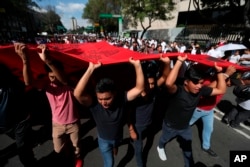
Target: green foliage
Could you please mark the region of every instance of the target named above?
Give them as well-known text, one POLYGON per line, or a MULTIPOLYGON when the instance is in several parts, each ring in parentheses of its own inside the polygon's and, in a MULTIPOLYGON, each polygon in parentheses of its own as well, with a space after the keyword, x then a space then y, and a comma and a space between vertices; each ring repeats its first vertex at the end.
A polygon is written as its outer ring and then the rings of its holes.
MULTIPOLYGON (((234 13, 231 11, 235 11, 235 9, 245 6, 244 11, 244 18, 248 18, 248 9, 246 8, 248 3, 246 3, 250 1, 249 0, 243 1, 245 3, 241 3, 241 1, 242 0, 193 0, 193 2, 194 6, 199 13, 202 17, 211 21, 216 24, 220 25, 222 23, 223 25, 223 17, 228 17, 230 17, 230 13, 234 13), (228 13, 223 16, 222 15, 219 17, 211 17, 211 16, 208 11, 213 11, 222 12, 220 13, 227 11, 227 12, 228 13)), ((238 16, 239 16, 239 20, 241 20, 242 14, 239 13, 238 16)))
POLYGON ((6 1, 10 1, 13 6, 17 9, 22 10, 26 10, 30 7, 39 7, 34 1, 30 0, 8 0, 6 1))
POLYGON ((66 31, 65 28, 63 29, 58 29, 58 27, 65 27, 62 24, 60 20, 61 19, 59 15, 56 13, 55 8, 54 6, 50 6, 50 5, 46 7, 47 12, 45 13, 40 13, 38 16, 41 22, 41 26, 40 27, 41 31, 44 31, 50 33, 64 33, 66 31))
POLYGON ((95 23, 99 23, 104 29, 105 32, 116 32, 118 31, 117 18, 101 18, 98 16, 102 13, 107 14, 121 14, 121 0, 89 0, 84 9, 82 17, 84 19, 88 19, 88 21, 94 25, 95 23))
POLYGON ((240 0, 194 0, 194 3, 197 4, 200 2, 201 2, 202 9, 219 9, 227 7, 232 8, 239 6, 240 6, 240 0))
POLYGON ((172 18, 171 13, 171 12, 174 8, 174 3, 170 0, 138 0, 136 1, 131 1, 127 3, 124 3, 124 14, 126 14, 132 16, 136 22, 139 21, 144 21, 145 17, 147 17, 153 21, 156 20, 167 20, 172 18))
POLYGON ((33 8, 35 7, 39 9, 40 9, 39 5, 37 5, 36 1, 43 1, 41 0, 0 0, 4 2, 7 7, 7 9, 11 9, 12 15, 16 17, 21 17, 20 21, 24 22, 21 24, 24 24, 31 23, 26 20, 31 20, 33 25, 32 24, 33 31, 38 32, 58 33, 62 33, 66 32, 66 30, 62 24, 60 20, 60 16, 56 13, 55 8, 56 7, 51 6, 47 6, 47 12, 43 13, 35 11, 33 8), (26 18, 21 18, 24 17, 26 18))
POLYGON ((112 14, 119 14, 122 12, 120 11, 121 7, 120 0, 89 0, 84 9, 83 12, 82 18, 84 19, 88 19, 90 23, 98 23, 100 19, 99 16, 99 14, 103 13, 112 14))
POLYGON ((171 11, 174 10, 174 4, 172 0, 89 0, 84 10, 82 17, 85 19, 89 19, 89 22, 93 23, 100 23, 100 25, 104 26, 104 29, 108 27, 117 27, 117 19, 100 19, 98 15, 102 13, 111 14, 121 14, 123 17, 123 26, 125 27, 129 24, 136 26, 139 22, 146 31, 151 25, 151 23, 157 20, 169 20, 173 18, 171 15, 171 11), (142 25, 143 21, 147 18, 150 24, 146 26, 142 25))
POLYGON ((173 18, 172 14, 170 13, 174 10, 175 4, 172 0, 134 0, 132 1, 124 1, 123 6, 123 14, 124 14, 126 18, 130 18, 130 21, 131 25, 136 27, 139 22, 143 29, 143 31, 142 36, 151 26, 152 22, 156 21, 157 20, 169 20, 173 18), (149 24, 147 25, 143 25, 144 19, 148 19, 149 24))

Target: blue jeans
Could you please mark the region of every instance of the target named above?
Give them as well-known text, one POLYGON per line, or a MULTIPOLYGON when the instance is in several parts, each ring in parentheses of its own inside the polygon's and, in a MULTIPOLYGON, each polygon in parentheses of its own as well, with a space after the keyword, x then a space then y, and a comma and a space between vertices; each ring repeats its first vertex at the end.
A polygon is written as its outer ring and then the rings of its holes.
POLYGON ((99 148, 103 158, 104 162, 104 167, 113 167, 114 165, 114 159, 113 152, 113 148, 118 147, 118 145, 120 141, 118 140, 106 140, 99 137, 98 138, 98 142, 99 148))
POLYGON ((194 124, 199 118, 201 118, 203 123, 202 138, 202 145, 203 149, 209 149, 210 147, 210 143, 211 137, 213 130, 214 114, 214 110, 204 110, 197 108, 196 108, 190 121, 190 125, 194 124))
POLYGON ((174 137, 180 136, 181 137, 181 141, 180 144, 183 152, 184 160, 185 167, 191 167, 195 164, 194 163, 192 152, 192 130, 190 126, 185 129, 177 130, 179 129, 174 129, 170 127, 164 122, 163 121, 162 130, 162 134, 160 138, 158 146, 160 147, 158 148, 164 148, 166 143, 171 139, 174 137))
POLYGON ((135 130, 137 135, 137 140, 136 140, 133 142, 134 146, 136 159, 137 167, 144 167, 143 156, 143 144, 144 132, 147 130, 147 126, 135 126, 135 130))

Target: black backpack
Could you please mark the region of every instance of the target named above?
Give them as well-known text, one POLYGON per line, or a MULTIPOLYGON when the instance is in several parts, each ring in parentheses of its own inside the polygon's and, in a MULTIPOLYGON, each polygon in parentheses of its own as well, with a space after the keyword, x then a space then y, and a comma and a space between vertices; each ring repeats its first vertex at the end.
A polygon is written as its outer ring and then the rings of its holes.
POLYGON ((233 94, 239 98, 244 99, 242 100, 246 100, 250 99, 250 85, 238 85, 240 86, 235 86, 234 91, 233 89, 233 94))

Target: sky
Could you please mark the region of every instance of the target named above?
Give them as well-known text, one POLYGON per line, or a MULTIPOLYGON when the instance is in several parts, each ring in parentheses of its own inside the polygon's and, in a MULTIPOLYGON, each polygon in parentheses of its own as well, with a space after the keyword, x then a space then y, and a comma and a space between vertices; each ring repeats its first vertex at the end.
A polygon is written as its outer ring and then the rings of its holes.
POLYGON ((48 5, 53 6, 55 7, 57 15, 58 13, 61 18, 61 21, 63 24, 67 29, 71 29, 73 28, 72 21, 71 17, 75 17, 77 21, 77 25, 81 27, 83 26, 85 27, 90 25, 87 20, 82 19, 83 10, 85 6, 85 4, 89 1, 87 0, 32 0, 35 2, 42 8, 42 11, 44 11, 48 5))

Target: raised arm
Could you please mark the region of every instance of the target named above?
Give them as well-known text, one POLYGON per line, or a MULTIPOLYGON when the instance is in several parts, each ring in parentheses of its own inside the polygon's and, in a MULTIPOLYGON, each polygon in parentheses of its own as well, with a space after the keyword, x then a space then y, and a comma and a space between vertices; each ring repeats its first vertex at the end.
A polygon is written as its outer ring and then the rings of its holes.
POLYGON ((140 60, 134 60, 132 57, 131 59, 130 57, 129 62, 134 65, 136 76, 136 83, 135 87, 134 87, 127 92, 127 97, 128 101, 130 101, 134 100, 137 96, 141 94, 141 93, 144 89, 144 77, 141 65, 140 60))
POLYGON ((41 49, 41 52, 38 52, 38 54, 43 62, 49 67, 54 74, 58 81, 62 83, 60 84, 67 85, 68 83, 68 82, 64 73, 63 70, 59 69, 54 63, 48 52, 47 48, 45 44, 40 44, 37 48, 41 49))
POLYGON ((163 67, 164 65, 162 73, 162 75, 158 78, 157 82, 157 86, 161 86, 165 82, 168 75, 171 69, 170 68, 170 61, 169 57, 165 57, 163 58, 161 54, 160 59, 164 64, 163 67))
POLYGON ((30 66, 29 58, 25 51, 26 47, 26 45, 22 43, 15 43, 14 45, 15 51, 19 56, 22 60, 23 66, 23 70, 22 68, 24 82, 26 86, 30 85, 31 81, 32 83, 32 78, 30 66))
MULTIPOLYGON (((236 72, 236 68, 232 65, 231 65, 227 67, 225 72, 223 73, 225 81, 227 79, 236 72)), ((209 88, 210 87, 214 88, 217 87, 217 80, 214 81, 209 84, 209 88)))
POLYGON ((87 84, 89 80, 95 69, 101 66, 101 63, 95 64, 94 64, 91 62, 89 62, 89 65, 87 69, 79 81, 77 85, 74 90, 74 95, 78 102, 83 105, 86 106, 87 106, 91 105, 92 101, 92 98, 88 95, 84 94, 87 84))
POLYGON ((177 60, 174 66, 170 72, 166 80, 165 84, 167 88, 169 93, 175 93, 177 90, 177 85, 176 87, 175 82, 177 78, 179 71, 182 65, 187 58, 187 56, 183 57, 182 56, 178 56, 177 60))
POLYGON ((211 96, 216 95, 218 95, 226 93, 226 86, 225 77, 223 73, 222 72, 222 67, 217 66, 217 63, 215 63, 215 68, 217 72, 217 84, 215 88, 213 88, 213 92, 212 90, 211 96))

